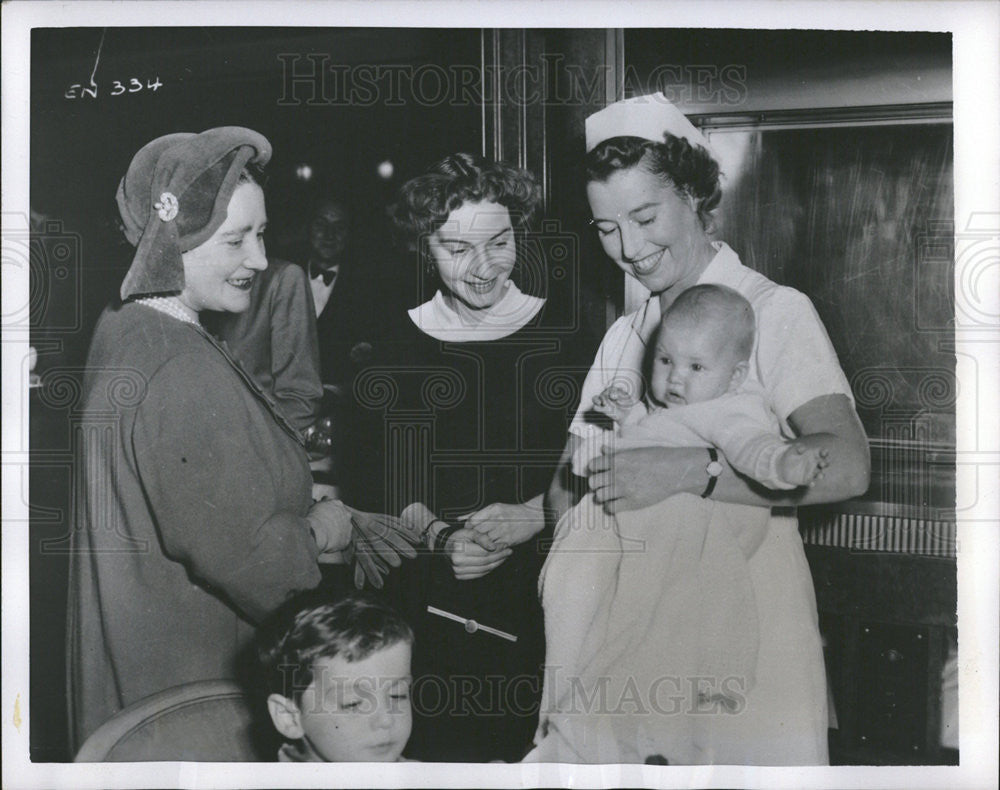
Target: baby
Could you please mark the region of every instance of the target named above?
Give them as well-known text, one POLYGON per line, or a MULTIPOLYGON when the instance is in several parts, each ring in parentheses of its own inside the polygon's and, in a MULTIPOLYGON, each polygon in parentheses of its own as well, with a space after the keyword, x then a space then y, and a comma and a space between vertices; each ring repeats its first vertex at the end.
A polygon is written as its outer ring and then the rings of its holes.
POLYGON ((721 468, 716 447, 735 470, 772 489, 789 489, 813 484, 829 462, 826 448, 783 439, 761 387, 748 377, 755 332, 754 310, 746 299, 730 288, 705 284, 686 290, 665 312, 651 344, 645 399, 638 402, 624 388, 612 386, 593 399, 594 408, 617 423, 614 438, 593 423, 573 457, 574 472, 583 476, 590 461, 607 444, 614 450, 662 446, 706 448, 706 490, 675 495, 647 507, 608 515, 593 497, 585 496, 559 520, 539 582, 545 618, 547 667, 536 747, 527 759, 544 762, 640 762, 653 759, 685 764, 709 761, 699 735, 704 711, 739 712, 754 684, 760 636, 749 562, 769 535, 771 508, 716 501, 709 498, 721 468), (610 700, 630 687, 653 688, 666 676, 711 681, 677 715, 604 715, 580 711, 588 689, 600 688, 610 700))
POLYGON ((828 464, 828 450, 783 440, 778 433, 778 422, 768 409, 761 388, 747 381, 755 331, 753 309, 747 300, 732 289, 718 285, 697 285, 682 293, 663 315, 655 340, 645 401, 637 402, 623 387, 612 385, 593 399, 594 408, 617 423, 621 437, 653 438, 659 430, 670 444, 693 444, 670 439, 671 424, 679 422, 721 451, 734 469, 773 489, 787 489, 814 484, 828 464), (642 426, 638 431, 625 426, 642 426))
POLYGON ((394 611, 367 596, 353 595, 334 603, 309 594, 286 607, 262 636, 260 658, 268 677, 267 709, 276 730, 288 740, 279 750, 279 762, 398 762, 411 734, 412 718, 410 698, 412 630, 394 611))

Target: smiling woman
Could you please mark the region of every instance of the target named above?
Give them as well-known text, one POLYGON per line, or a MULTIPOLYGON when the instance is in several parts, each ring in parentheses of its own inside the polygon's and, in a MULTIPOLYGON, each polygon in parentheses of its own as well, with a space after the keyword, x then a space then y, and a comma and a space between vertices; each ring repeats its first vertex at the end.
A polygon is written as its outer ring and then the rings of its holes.
POLYGON ((107 307, 95 330, 84 382, 84 421, 100 427, 82 436, 82 473, 71 556, 68 649, 70 711, 75 745, 122 708, 159 691, 193 681, 238 676, 238 657, 252 640, 253 626, 295 591, 315 587, 319 581, 318 557, 345 549, 350 543, 351 516, 339 501, 311 502, 311 475, 300 437, 229 354, 198 322, 201 310, 245 311, 254 277, 267 266, 261 236, 266 220, 263 195, 252 168, 267 163, 271 150, 267 139, 249 129, 226 127, 195 134, 175 134, 155 139, 137 153, 119 187, 118 202, 126 234, 137 250, 121 289, 123 303, 107 307), (123 375, 133 385, 127 392, 120 386, 123 375))
POLYGON ((705 231, 711 224, 710 212, 719 203, 718 166, 703 148, 681 147, 682 140, 676 140, 671 152, 633 137, 618 137, 605 143, 602 158, 592 166, 587 192, 593 215, 592 224, 596 227, 603 249, 618 266, 652 293, 669 292, 676 295, 697 282, 702 271, 717 253, 705 231))
POLYGON ((444 299, 453 310, 464 312, 467 318, 474 320, 469 312, 490 307, 504 295, 516 258, 513 229, 508 209, 500 204, 488 200, 467 203, 451 212, 445 224, 431 235, 428 245, 442 285, 444 299))
POLYGON ((262 238, 267 223, 263 191, 249 170, 243 170, 230 202, 225 221, 207 242, 183 254, 185 287, 178 297, 181 303, 196 313, 206 310, 238 313, 246 310, 250 303, 250 292, 255 273, 268 267, 262 238))
MULTIPOLYGON (((734 616, 739 622, 758 621, 751 658, 739 671, 744 693, 738 715, 699 707, 704 690, 696 682, 728 676, 682 656, 668 657, 664 645, 681 644, 679 624, 694 607, 664 618, 665 604, 679 599, 652 539, 671 531, 637 532, 647 548, 630 556, 617 545, 610 585, 599 586, 583 552, 552 551, 544 573, 543 597, 548 627, 563 617, 572 624, 550 643, 546 663, 563 671, 549 678, 533 760, 548 762, 644 762, 651 758, 671 762, 773 765, 820 764, 828 761, 825 677, 813 589, 794 513, 797 505, 841 501, 866 491, 871 463, 850 389, 824 327, 807 297, 744 266, 730 246, 709 237, 710 213, 720 202, 719 169, 702 134, 660 93, 615 103, 587 119, 587 194, 604 250, 616 265, 651 291, 651 298, 636 312, 620 317, 607 332, 585 383, 562 463, 545 500, 550 512, 562 515, 579 500, 569 463, 582 445, 607 442, 605 427, 593 419, 593 400, 613 384, 640 395, 646 392, 643 365, 662 317, 695 285, 727 286, 745 299, 757 319, 746 382, 760 388, 785 440, 830 457, 821 479, 783 491, 768 491, 746 477, 707 438, 687 447, 621 445, 593 458, 584 470, 595 507, 626 518, 666 503, 706 506, 714 514, 733 513, 733 523, 744 527, 760 514, 765 528, 763 543, 739 559, 749 581, 746 594, 736 595, 719 610, 731 617, 740 601, 753 601, 748 617, 734 616), (580 693, 592 694, 597 683, 628 684, 649 688, 663 676, 691 680, 683 717, 576 716, 580 693), (596 593, 564 615, 584 573, 596 593), (602 612, 615 627, 594 628, 602 612), (579 689, 561 678, 584 679, 579 689)), ((684 357, 676 347, 657 348, 663 368, 654 371, 651 391, 663 384, 670 360, 684 357)), ((678 381, 669 411, 681 410, 692 394, 678 381)), ((672 515, 656 526, 690 528, 690 514, 672 515)), ((570 517, 555 526, 555 543, 574 534, 570 517)), ((719 559, 725 552, 705 550, 694 563, 719 559)), ((733 651, 705 650, 713 662, 733 651)), ((729 382, 724 375, 716 383, 716 392, 729 382)))
POLYGON ((411 262, 432 274, 436 287, 431 297, 412 309, 383 317, 385 340, 353 381, 359 415, 351 427, 350 497, 380 511, 398 513, 414 502, 423 502, 438 518, 429 521, 429 549, 388 581, 385 594, 414 626, 414 732, 406 755, 425 761, 519 760, 529 747, 539 702, 543 642, 536 584, 543 554, 541 497, 564 443, 567 413, 559 393, 574 390, 596 344, 570 317, 559 315, 548 298, 524 293, 518 285, 530 282, 549 294, 564 283, 554 271, 549 282, 546 261, 527 244, 527 224, 541 200, 534 176, 525 170, 460 152, 447 157, 401 187, 394 220, 419 257, 411 262))

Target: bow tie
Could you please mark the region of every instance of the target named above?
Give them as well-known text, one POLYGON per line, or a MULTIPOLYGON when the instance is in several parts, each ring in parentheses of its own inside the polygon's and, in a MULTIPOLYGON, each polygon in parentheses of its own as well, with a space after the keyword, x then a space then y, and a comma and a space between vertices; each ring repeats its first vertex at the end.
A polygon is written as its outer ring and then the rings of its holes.
POLYGON ((322 276, 324 286, 330 286, 338 274, 338 269, 332 269, 330 270, 310 271, 310 278, 313 279, 322 276))

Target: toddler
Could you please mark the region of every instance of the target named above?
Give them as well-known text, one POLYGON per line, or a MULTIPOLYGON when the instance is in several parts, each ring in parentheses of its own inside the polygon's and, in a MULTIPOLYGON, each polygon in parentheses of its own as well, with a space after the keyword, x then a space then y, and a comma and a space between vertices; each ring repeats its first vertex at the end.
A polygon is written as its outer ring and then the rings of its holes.
POLYGON ((260 658, 268 677, 267 708, 275 729, 288 740, 278 751, 279 762, 398 762, 410 736, 412 721, 410 698, 412 632, 408 624, 392 610, 367 596, 353 595, 334 603, 309 594, 286 606, 262 636, 260 658))

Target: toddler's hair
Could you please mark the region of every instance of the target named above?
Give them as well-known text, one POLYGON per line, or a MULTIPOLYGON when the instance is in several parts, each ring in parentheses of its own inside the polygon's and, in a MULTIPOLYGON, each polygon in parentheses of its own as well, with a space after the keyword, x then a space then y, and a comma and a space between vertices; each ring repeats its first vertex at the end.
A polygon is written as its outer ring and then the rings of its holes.
POLYGON ((693 320, 697 325, 702 326, 704 322, 714 322, 722 327, 734 352, 740 361, 748 360, 753 348, 755 332, 755 321, 753 308, 745 298, 732 288, 715 284, 699 284, 682 292, 663 315, 661 325, 669 318, 680 318, 693 320))
POLYGON ((354 594, 335 602, 329 600, 329 594, 310 592, 292 599, 262 628, 259 637, 258 655, 266 676, 268 693, 276 693, 300 703, 302 695, 313 681, 313 665, 318 659, 340 656, 349 663, 363 660, 378 651, 402 642, 413 644, 414 636, 410 626, 392 609, 368 595, 354 594))

